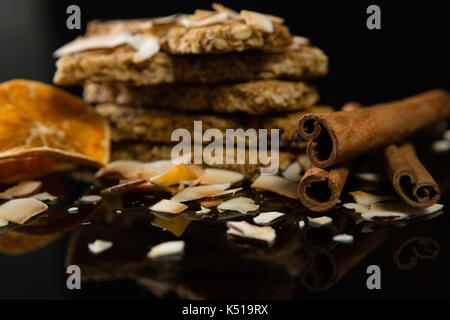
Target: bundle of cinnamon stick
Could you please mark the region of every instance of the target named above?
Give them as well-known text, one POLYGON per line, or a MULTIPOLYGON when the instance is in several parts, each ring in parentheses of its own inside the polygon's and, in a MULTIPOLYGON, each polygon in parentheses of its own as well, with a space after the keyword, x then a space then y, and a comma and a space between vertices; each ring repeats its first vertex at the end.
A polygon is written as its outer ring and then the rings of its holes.
POLYGON ((300 200, 310 211, 323 212, 332 209, 337 203, 344 187, 352 163, 355 158, 370 151, 377 150, 381 153, 385 163, 386 172, 396 191, 401 198, 411 206, 423 208, 436 203, 440 197, 440 188, 418 158, 413 145, 406 140, 412 135, 436 122, 450 118, 450 96, 446 90, 432 90, 402 100, 365 107, 355 102, 346 104, 340 111, 324 114, 308 114, 299 119, 298 128, 301 137, 308 142, 307 154, 313 165, 305 174, 299 184, 298 191, 300 200))

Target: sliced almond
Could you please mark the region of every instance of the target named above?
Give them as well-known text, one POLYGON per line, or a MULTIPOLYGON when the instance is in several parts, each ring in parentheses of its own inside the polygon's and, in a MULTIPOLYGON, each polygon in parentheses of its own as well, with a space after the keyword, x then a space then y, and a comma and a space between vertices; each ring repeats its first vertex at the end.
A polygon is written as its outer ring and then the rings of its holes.
POLYGON ((188 164, 186 165, 197 177, 201 178, 202 177, 204 173, 204 168, 200 165, 192 164, 188 164))
POLYGON ((204 174, 200 182, 202 184, 217 184, 228 183, 233 184, 238 182, 244 179, 244 175, 240 173, 229 170, 221 169, 209 168, 204 169, 204 174))
POLYGON ((4 199, 21 198, 30 196, 38 192, 42 187, 42 182, 38 181, 23 181, 18 184, 14 186, 9 188, 3 192, 0 193, 0 199, 4 199))
POLYGON ((157 245, 153 246, 147 254, 147 257, 152 259, 153 258, 157 258, 162 256, 166 256, 182 254, 184 250, 185 246, 185 242, 181 240, 176 240, 174 241, 169 241, 161 243, 157 245))
POLYGON ((95 177, 100 178, 109 175, 116 175, 122 178, 127 179, 134 179, 137 177, 138 173, 144 171, 144 163, 138 161, 126 160, 118 160, 109 163, 105 166, 97 171, 95 177))
POLYGON ((245 197, 239 197, 224 202, 217 206, 217 209, 223 211, 236 211, 245 214, 249 212, 258 210, 259 209, 259 205, 255 204, 253 200, 249 198, 245 197))
POLYGON ((227 12, 219 12, 208 17, 201 19, 196 19, 192 17, 180 19, 180 24, 186 27, 201 27, 216 24, 221 23, 229 19, 229 16, 227 12))
POLYGON ((302 169, 299 163, 298 162, 294 162, 288 166, 288 168, 282 172, 282 176, 291 181, 295 182, 299 182, 300 179, 299 179, 302 169))
POLYGON ((332 218, 331 218, 327 216, 321 216, 323 217, 318 217, 314 218, 308 217, 309 226, 313 227, 314 228, 319 228, 328 225, 332 223, 332 218))
POLYGON ((58 199, 57 197, 52 195, 47 192, 40 192, 42 193, 38 193, 31 196, 31 198, 33 198, 37 200, 44 201, 52 201, 58 199))
POLYGON ((343 244, 349 244, 353 243, 354 239, 355 238, 351 235, 347 234, 340 234, 333 236, 333 241, 343 244))
POLYGON ((103 252, 109 249, 113 246, 113 243, 110 241, 102 240, 98 239, 93 242, 88 244, 88 247, 91 253, 96 254, 102 253, 103 252))
POLYGON ((131 41, 133 36, 127 32, 121 32, 123 33, 107 34, 85 37, 80 37, 71 42, 70 42, 56 50, 53 55, 58 58, 63 56, 94 49, 100 49, 113 48, 122 45, 127 44, 131 41))
POLYGON ((224 184, 206 185, 202 186, 190 187, 186 188, 174 196, 170 199, 179 202, 183 202, 200 199, 213 196, 222 192, 229 188, 231 184, 228 183, 224 184))
POLYGON ((175 184, 179 184, 182 180, 183 181, 193 180, 197 178, 196 174, 185 165, 183 164, 175 164, 171 169, 166 172, 152 178, 150 178, 150 182, 156 185, 163 186, 167 187, 175 184))
POLYGON ((300 229, 303 229, 305 226, 306 225, 304 220, 300 220, 298 224, 300 229))
POLYGON ((370 205, 379 202, 397 199, 395 197, 391 196, 382 196, 369 193, 362 191, 354 191, 348 193, 353 197, 356 202, 356 203, 364 205, 370 205))
POLYGON ((23 198, 21 199, 16 199, 10 200, 6 202, 0 206, 0 218, 5 220, 19 224, 23 224, 31 218, 47 210, 48 206, 44 203, 38 200, 31 198, 23 198))
POLYGON ((412 207, 402 202, 386 202, 382 203, 375 203, 370 206, 370 210, 362 214, 363 218, 368 221, 390 221, 411 219, 422 216, 432 214, 437 212, 443 208, 443 204, 435 204, 429 207, 425 208, 418 208, 412 207))
POLYGON ((281 220, 281 219, 285 217, 285 214, 280 212, 274 211, 270 212, 262 212, 257 216, 253 218, 253 222, 259 225, 269 225, 281 220))
POLYGON ((275 242, 276 236, 276 232, 272 227, 268 226, 261 227, 259 226, 255 226, 245 221, 228 221, 226 224, 229 229, 225 232, 229 235, 235 236, 243 238, 255 239, 260 240, 266 242, 271 245, 275 242))
POLYGON ((263 31, 269 33, 273 33, 274 31, 274 27, 272 22, 270 18, 266 15, 260 13, 244 10, 243 9, 240 13, 241 15, 244 19, 247 24, 255 28, 263 31))
POLYGON ((184 211, 189 207, 179 202, 171 200, 164 199, 162 200, 150 207, 150 210, 161 212, 174 214, 178 214, 184 211))
POLYGON ((144 61, 150 58, 160 51, 160 43, 158 38, 154 36, 144 35, 139 35, 140 39, 136 42, 135 43, 135 50, 137 50, 133 57, 133 62, 135 63, 139 63, 144 61))
POLYGON ((297 190, 298 184, 291 181, 282 177, 273 175, 261 175, 255 180, 251 186, 253 188, 261 190, 270 191, 283 196, 293 199, 298 199, 298 195, 297 190))

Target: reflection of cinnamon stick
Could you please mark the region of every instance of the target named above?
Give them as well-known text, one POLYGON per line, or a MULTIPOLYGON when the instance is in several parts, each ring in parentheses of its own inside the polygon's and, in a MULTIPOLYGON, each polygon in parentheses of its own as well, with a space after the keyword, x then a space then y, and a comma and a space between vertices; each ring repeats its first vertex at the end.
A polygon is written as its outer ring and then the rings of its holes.
POLYGON ((326 168, 352 159, 372 149, 385 146, 402 140, 417 131, 433 123, 450 117, 450 98, 447 92, 442 90, 433 90, 406 99, 389 103, 385 103, 349 112, 341 111, 324 114, 308 114, 300 118, 298 128, 302 138, 309 141, 307 153, 314 165, 321 168, 326 168))
POLYGON ((320 249, 311 250, 309 257, 309 261, 300 273, 300 279, 303 285, 309 289, 315 291, 324 291, 330 288, 355 266, 373 251, 387 240, 387 232, 381 230, 366 234, 356 238, 354 243, 350 245, 338 245, 334 250, 320 249))
POLYGON ((412 144, 407 143, 398 147, 395 145, 388 146, 384 151, 384 157, 386 164, 386 171, 397 193, 405 202, 414 207, 427 207, 436 203, 440 197, 440 191, 439 187, 431 175, 419 160, 412 144))
POLYGON ((440 253, 440 245, 432 236, 432 230, 428 224, 420 224, 404 228, 396 229, 391 233, 389 242, 392 249, 394 263, 400 270, 411 270, 416 266, 419 260, 427 260, 435 258, 440 253))
MULTIPOLYGON (((306 171, 298 186, 298 193, 300 201, 310 210, 316 212, 324 212, 332 209, 337 204, 349 173, 349 169, 351 165, 351 161, 347 162, 327 170, 320 168, 314 166, 306 171)), ((358 102, 349 102, 342 107, 342 111, 351 112, 362 107, 358 102)))

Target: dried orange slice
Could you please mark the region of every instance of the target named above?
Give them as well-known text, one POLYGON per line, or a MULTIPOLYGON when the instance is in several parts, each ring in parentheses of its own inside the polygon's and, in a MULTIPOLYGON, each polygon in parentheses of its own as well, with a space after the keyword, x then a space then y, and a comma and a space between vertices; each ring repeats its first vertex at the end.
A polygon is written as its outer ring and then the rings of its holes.
MULTIPOLYGON (((60 169, 59 163, 73 163, 101 167, 109 161, 110 135, 110 130, 106 121, 80 99, 52 86, 29 80, 13 80, 0 84, 0 169, 3 161, 12 159, 16 160, 27 158, 23 163, 44 163, 45 167, 41 168, 43 173, 60 169)), ((28 169, 24 165, 25 175, 28 169)))

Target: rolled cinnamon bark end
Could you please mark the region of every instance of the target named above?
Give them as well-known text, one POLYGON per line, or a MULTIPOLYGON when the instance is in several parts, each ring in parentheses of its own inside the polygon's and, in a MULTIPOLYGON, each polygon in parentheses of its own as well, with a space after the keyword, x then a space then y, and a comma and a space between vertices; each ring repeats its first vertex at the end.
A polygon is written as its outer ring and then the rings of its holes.
POLYGON ((299 119, 298 130, 301 137, 308 141, 307 154, 314 165, 320 168, 326 168, 352 159, 370 150, 386 146, 403 140, 412 134, 435 122, 450 118, 450 97, 446 90, 433 90, 405 99, 388 103, 384 103, 360 109, 356 109, 351 112, 345 111, 338 111, 326 114, 308 114, 299 119))
POLYGON ((300 182, 298 188, 298 192, 299 198, 303 205, 310 210, 316 212, 324 212, 332 209, 337 204, 349 172, 349 164, 344 164, 344 165, 334 168, 328 171, 320 168, 314 167, 307 170, 300 182))
POLYGON ((421 208, 431 206, 439 201, 441 193, 440 188, 428 171, 422 164, 418 158, 413 146, 410 142, 397 147, 396 145, 389 145, 384 151, 384 158, 386 165, 386 171, 389 178, 399 196, 407 203, 412 206, 421 208))
POLYGON ((320 168, 326 168, 331 166, 336 160, 336 150, 338 142, 335 133, 330 125, 328 125, 327 120, 319 114, 308 114, 299 119, 298 130, 300 135, 303 140, 308 141, 307 150, 307 155, 314 165, 320 168))

